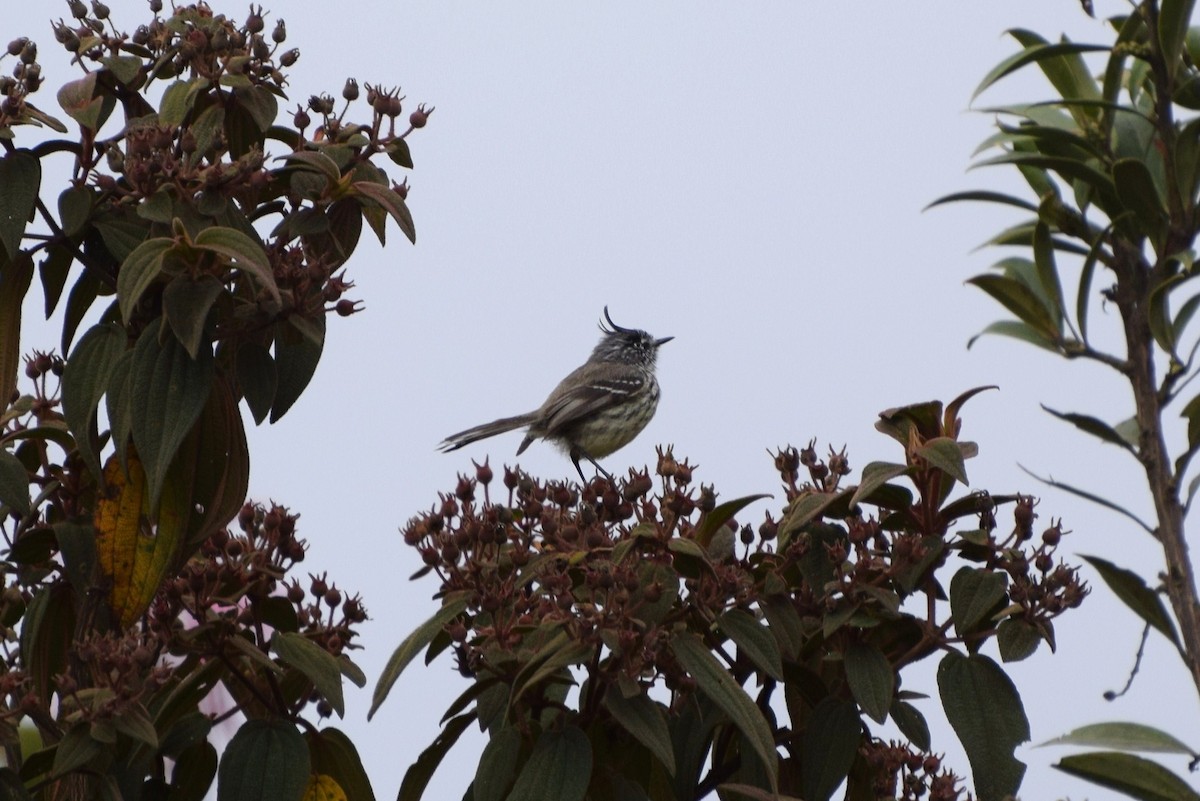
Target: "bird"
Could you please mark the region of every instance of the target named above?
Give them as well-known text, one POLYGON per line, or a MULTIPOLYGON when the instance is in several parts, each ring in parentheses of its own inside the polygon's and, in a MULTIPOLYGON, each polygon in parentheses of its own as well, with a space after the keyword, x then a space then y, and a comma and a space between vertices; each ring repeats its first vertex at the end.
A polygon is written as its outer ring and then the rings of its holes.
POLYGON ((565 377, 538 408, 528 413, 498 419, 448 436, 437 447, 442 452, 451 452, 479 440, 524 427, 528 430, 516 453, 520 455, 537 439, 546 440, 560 447, 570 458, 582 480, 586 482, 579 460, 588 461, 613 484, 613 477, 595 460, 608 456, 633 440, 655 415, 661 391, 655 373, 658 349, 675 337, 655 338, 644 330, 625 328, 614 323, 606 305, 599 326, 603 335, 586 362, 565 377))

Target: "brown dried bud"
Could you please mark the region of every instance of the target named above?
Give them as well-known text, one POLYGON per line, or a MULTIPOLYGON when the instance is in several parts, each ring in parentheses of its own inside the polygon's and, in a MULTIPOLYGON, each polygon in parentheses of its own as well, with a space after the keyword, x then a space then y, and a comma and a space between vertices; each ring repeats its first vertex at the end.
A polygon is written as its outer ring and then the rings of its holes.
POLYGON ((1054 524, 1052 520, 1052 525, 1042 533, 1042 541, 1047 545, 1053 547, 1058 545, 1061 540, 1063 533, 1061 526, 1061 521, 1054 524))
POLYGON ((244 26, 245 30, 253 35, 259 33, 265 28, 265 23, 262 14, 262 7, 260 6, 256 9, 251 5, 251 12, 244 26))
POLYGON ((279 60, 280 65, 285 68, 290 68, 297 62, 300 56, 300 50, 297 48, 292 48, 281 54, 279 60))
POLYGON ((427 123, 429 115, 433 113, 436 107, 431 107, 427 109, 421 103, 410 115, 409 121, 411 126, 416 129, 424 128, 427 123))
POLYGON ((108 6, 98 0, 92 0, 92 6, 93 14, 97 19, 104 20, 108 18, 110 14, 110 10, 108 6))
POLYGON ((8 55, 15 56, 19 55, 29 42, 28 37, 21 37, 8 43, 7 48, 8 55))
POLYGON ((271 34, 272 40, 277 44, 283 43, 286 39, 287 35, 285 22, 281 17, 277 22, 271 34))
POLYGON ((326 574, 322 574, 320 577, 310 574, 311 583, 310 587, 310 591, 313 596, 317 598, 322 598, 329 590, 326 578, 326 574))
POLYGON ((358 99, 359 95, 359 87, 356 80, 353 78, 348 78, 344 86, 342 92, 342 97, 348 101, 353 101, 358 99))
POLYGON ((357 305, 362 301, 355 301, 347 299, 340 299, 334 307, 337 314, 342 317, 348 317, 356 313, 363 311, 365 307, 357 305))
POLYGON ((75 18, 81 20, 86 18, 88 14, 88 9, 81 0, 68 0, 68 4, 71 15, 75 18))

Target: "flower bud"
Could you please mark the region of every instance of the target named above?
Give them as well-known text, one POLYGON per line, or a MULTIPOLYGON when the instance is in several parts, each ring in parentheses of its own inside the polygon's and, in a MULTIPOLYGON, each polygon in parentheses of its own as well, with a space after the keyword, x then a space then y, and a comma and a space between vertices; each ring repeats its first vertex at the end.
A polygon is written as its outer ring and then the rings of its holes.
POLYGON ((110 11, 109 7, 99 0, 92 0, 93 15, 98 19, 103 20, 107 19, 110 15, 110 11))
POLYGON ((286 39, 286 26, 284 21, 281 17, 277 22, 271 34, 272 40, 277 44, 283 43, 286 39))
POLYGON ((359 87, 356 80, 353 78, 348 78, 343 88, 342 97, 348 101, 353 101, 358 99, 359 95, 359 87))
POLYGON ((81 0, 68 0, 68 4, 71 15, 75 18, 81 20, 87 17, 88 13, 88 9, 81 0))
POLYGON ((294 48, 282 53, 279 60, 281 66, 288 68, 294 65, 298 60, 300 56, 300 51, 298 48, 294 48))
POLYGON ((29 41, 27 37, 21 37, 8 43, 7 50, 8 55, 15 56, 19 55, 29 41))

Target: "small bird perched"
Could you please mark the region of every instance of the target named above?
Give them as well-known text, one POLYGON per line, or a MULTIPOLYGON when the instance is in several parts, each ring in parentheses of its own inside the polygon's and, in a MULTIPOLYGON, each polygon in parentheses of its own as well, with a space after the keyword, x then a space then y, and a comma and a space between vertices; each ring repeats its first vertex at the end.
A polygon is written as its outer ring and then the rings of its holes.
POLYGON ((528 413, 496 420, 449 436, 438 447, 443 452, 453 451, 478 440, 527 426, 527 434, 516 452, 519 456, 536 439, 548 440, 559 446, 569 455, 582 480, 586 481, 579 463, 584 458, 612 482, 612 477, 595 461, 616 451, 634 439, 654 417, 660 394, 655 369, 657 349, 674 337, 654 338, 646 331, 624 328, 613 323, 606 306, 600 328, 604 335, 586 362, 563 379, 538 409, 528 413))

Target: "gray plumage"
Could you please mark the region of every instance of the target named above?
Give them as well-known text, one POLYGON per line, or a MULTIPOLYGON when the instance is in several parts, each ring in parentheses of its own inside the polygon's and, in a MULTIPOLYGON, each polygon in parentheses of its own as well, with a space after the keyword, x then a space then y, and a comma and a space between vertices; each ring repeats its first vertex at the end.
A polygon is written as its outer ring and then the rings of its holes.
POLYGON ((488 437, 525 427, 528 431, 517 451, 518 456, 536 439, 548 440, 564 448, 584 481, 579 459, 588 460, 611 481, 612 477, 596 462, 632 441, 647 425, 656 411, 660 390, 655 375, 657 349, 674 337, 654 338, 645 331, 620 327, 613 323, 606 307, 600 328, 604 335, 587 361, 562 380, 538 409, 528 413, 499 419, 450 435, 439 446, 440 451, 449 452, 488 437))

